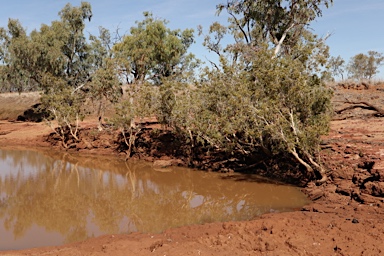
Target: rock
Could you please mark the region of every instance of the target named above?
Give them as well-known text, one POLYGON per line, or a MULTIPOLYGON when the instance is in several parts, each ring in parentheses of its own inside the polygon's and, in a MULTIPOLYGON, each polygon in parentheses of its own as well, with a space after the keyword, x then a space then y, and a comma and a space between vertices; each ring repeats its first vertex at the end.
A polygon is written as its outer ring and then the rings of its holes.
POLYGON ((111 143, 107 140, 102 140, 102 142, 101 142, 104 148, 110 148, 111 147, 111 143))
POLYGON ((337 188, 337 186, 333 184, 328 185, 326 188, 325 186, 325 191, 328 193, 335 193, 337 188))
POLYGON ((356 160, 360 159, 360 155, 358 154, 354 154, 356 155, 353 155, 352 159, 356 160))

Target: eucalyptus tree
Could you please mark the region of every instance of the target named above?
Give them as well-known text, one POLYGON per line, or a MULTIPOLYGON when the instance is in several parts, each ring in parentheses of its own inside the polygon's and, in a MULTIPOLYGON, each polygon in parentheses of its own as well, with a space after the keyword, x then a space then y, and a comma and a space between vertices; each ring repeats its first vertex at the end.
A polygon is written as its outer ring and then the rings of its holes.
MULTIPOLYGON (((211 25, 209 29, 209 34, 205 36, 203 44, 210 50, 222 57, 224 56, 235 62, 239 60, 248 64, 246 68, 252 68, 252 60, 246 56, 254 56, 250 52, 265 50, 273 50, 274 53, 273 58, 280 57, 290 57, 296 59, 300 59, 306 66, 309 72, 315 72, 319 75, 326 75, 320 71, 325 70, 329 55, 329 48, 325 42, 330 34, 321 37, 311 32, 310 23, 317 18, 322 16, 322 7, 328 8, 333 2, 333 0, 260 0, 254 1, 249 0, 235 1, 229 0, 225 3, 217 5, 217 14, 219 15, 226 11, 229 16, 229 25, 226 26, 216 22, 211 25), (221 44, 228 35, 232 36, 233 42, 226 45, 221 44)), ((199 34, 203 34, 203 28, 199 27, 199 34)))
POLYGON ((59 12, 59 20, 52 21, 50 25, 42 24, 39 30, 35 29, 28 36, 25 30, 17 20, 9 19, 8 29, 1 28, 1 59, 7 68, 4 72, 9 76, 22 77, 37 84, 43 92, 41 99, 44 107, 48 110, 52 118, 57 121, 58 127, 55 131, 60 137, 65 147, 69 146, 67 137, 71 137, 75 142, 79 141, 78 133, 79 123, 86 114, 86 102, 88 97, 87 92, 92 91, 93 95, 97 95, 102 84, 102 90, 109 91, 111 87, 116 88, 116 79, 108 73, 114 68, 107 59, 108 55, 103 53, 105 46, 102 42, 103 39, 107 40, 107 34, 103 29, 99 38, 91 37, 93 43, 88 42, 84 34, 86 22, 91 20, 92 14, 91 5, 83 1, 79 7, 68 4, 59 12), (108 79, 108 84, 104 84, 108 79), (95 82, 91 83, 93 78, 95 82))
POLYGON ((229 28, 232 32, 236 43, 243 42, 254 47, 257 47, 264 43, 268 43, 274 47, 274 55, 278 56, 282 50, 285 53, 289 53, 289 50, 297 44, 303 33, 311 22, 322 15, 322 9, 323 5, 328 8, 333 2, 333 0, 243 0, 239 1, 235 0, 229 0, 225 3, 217 6, 218 15, 225 9, 230 17, 230 24, 229 28))
POLYGON ((27 46, 24 44, 27 38, 26 30, 22 26, 18 20, 13 19, 9 19, 7 28, 0 28, 0 71, 1 91, 17 91, 19 92, 31 90, 36 90, 39 88, 39 84, 34 80, 30 80, 31 74, 26 70, 22 69, 22 63, 18 59, 13 57, 18 47, 23 47, 27 46))
POLYGON ((331 109, 330 99, 332 94, 322 80, 322 72, 326 67, 329 55, 325 40, 312 33, 309 28, 310 22, 322 14, 322 6, 328 7, 333 1, 321 0, 292 0, 286 1, 272 0, 244 1, 229 1, 216 7, 219 14, 225 9, 230 17, 228 26, 217 23, 212 24, 209 33, 204 39, 204 44, 209 50, 218 53, 220 62, 212 69, 206 69, 202 72, 201 81, 189 92, 174 91, 172 100, 173 108, 172 112, 174 126, 178 126, 193 143, 198 142, 209 145, 212 149, 230 152, 232 156, 240 154, 244 157, 262 153, 266 156, 265 160, 285 155, 304 167, 310 176, 320 178, 322 182, 326 180, 326 171, 317 157, 319 152, 320 136, 328 132, 331 109), (234 44, 222 45, 224 39, 228 34, 232 36, 234 44))
POLYGON ((164 95, 169 92, 169 88, 163 85, 169 81, 176 81, 184 84, 193 81, 195 76, 194 72, 201 62, 196 59, 194 55, 188 52, 189 47, 194 43, 193 29, 178 30, 180 29, 173 30, 167 27, 168 22, 166 20, 153 17, 152 13, 144 12, 144 20, 140 21, 136 21, 136 26, 131 27, 130 34, 123 36, 121 42, 117 42, 113 47, 113 55, 119 66, 119 74, 124 73, 128 83, 131 83, 127 88, 125 98, 116 107, 117 116, 112 120, 113 125, 120 130, 125 144, 128 147, 126 153, 129 158, 135 145, 135 140, 137 136, 141 131, 141 126, 134 121, 143 117, 156 115, 159 121, 163 123, 170 111, 167 107, 168 102, 164 95))
POLYGON ((108 102, 113 104, 118 102, 122 95, 122 91, 121 82, 119 76, 119 69, 118 64, 112 53, 112 47, 114 43, 112 40, 110 32, 106 29, 102 27, 99 27, 99 35, 98 37, 91 35, 90 38, 90 55, 92 60, 94 72, 91 74, 93 82, 88 84, 89 88, 89 96, 93 102, 97 104, 97 114, 99 123, 98 128, 102 131, 102 124, 105 110, 108 102))
POLYGON ((125 35, 120 43, 114 44, 114 50, 116 57, 120 59, 122 68, 131 78, 130 82, 142 84, 143 82, 148 81, 156 84, 160 84, 163 78, 172 77, 188 79, 184 72, 193 70, 199 63, 194 57, 194 55, 187 52, 192 43, 194 43, 193 29, 186 29, 182 31, 178 29, 172 30, 167 27, 167 21, 162 19, 154 18, 152 13, 144 12, 144 21, 136 21, 136 26, 130 28, 130 35, 125 35))
POLYGON ((376 51, 368 51, 367 55, 362 53, 356 55, 351 58, 347 66, 347 70, 350 78, 359 80, 366 79, 370 80, 379 72, 378 68, 383 64, 384 58, 383 54, 376 51))
POLYGON ((332 57, 329 59, 329 63, 328 63, 330 67, 330 70, 333 76, 340 76, 343 81, 344 79, 345 62, 340 55, 336 57, 332 57))

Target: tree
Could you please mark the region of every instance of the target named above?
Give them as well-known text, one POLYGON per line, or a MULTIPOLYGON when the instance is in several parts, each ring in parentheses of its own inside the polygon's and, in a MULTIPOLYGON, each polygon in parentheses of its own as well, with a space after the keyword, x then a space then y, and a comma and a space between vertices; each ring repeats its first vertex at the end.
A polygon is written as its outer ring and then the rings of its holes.
POLYGON ((298 60, 293 60, 285 58, 273 58, 274 50, 256 52, 253 58, 255 67, 252 73, 247 71, 242 63, 228 65, 225 61, 221 63, 220 69, 206 70, 206 78, 195 88, 188 91, 174 85, 170 124, 190 139, 192 145, 202 144, 207 145, 214 151, 230 152, 232 156, 237 155, 249 156, 257 154, 264 154, 265 162, 280 155, 290 155, 296 161, 305 167, 310 175, 319 174, 322 181, 326 181, 326 172, 316 157, 319 151, 320 136, 328 132, 331 109, 331 92, 320 79, 307 73, 305 65, 298 60))
POLYGON ((264 43, 270 43, 274 49, 274 56, 278 56, 283 49, 283 53, 289 53, 289 50, 296 45, 307 26, 314 20, 322 15, 322 5, 328 8, 333 2, 333 0, 246 0, 237 1, 233 0, 229 0, 224 4, 220 4, 216 7, 219 15, 225 9, 230 16, 230 24, 229 28, 232 32, 236 43, 243 42, 254 47, 258 47, 264 43))
POLYGON ((97 129, 102 130, 102 124, 105 110, 108 102, 116 104, 122 95, 121 83, 118 74, 118 65, 112 53, 112 42, 110 32, 106 29, 100 26, 99 28, 100 37, 90 36, 91 44, 90 50, 91 48, 90 54, 93 59, 94 71, 92 74, 92 83, 88 84, 89 96, 93 102, 97 103, 97 113, 99 124, 97 129))
POLYGON ((39 88, 39 84, 35 81, 30 79, 31 74, 26 70, 22 69, 22 62, 16 58, 14 58, 17 52, 19 47, 27 48, 26 42, 27 38, 26 32, 18 20, 13 19, 9 19, 8 24, 8 29, 0 28, 0 65, 0 81, 2 82, 1 89, 4 91, 17 91, 19 92, 32 90, 36 90, 39 88))
POLYGON ((326 171, 317 157, 320 149, 320 136, 328 132, 331 109, 331 90, 325 86, 321 72, 328 62, 329 52, 324 38, 319 38, 307 29, 309 22, 321 15, 320 5, 327 5, 333 1, 245 1, 229 1, 225 4, 218 6, 218 11, 227 10, 231 17, 229 27, 215 22, 210 28, 210 35, 206 36, 204 43, 210 51, 216 52, 220 57, 220 64, 215 64, 213 69, 205 69, 199 82, 194 86, 183 86, 171 81, 170 91, 172 96, 167 96, 170 116, 169 124, 190 139, 192 146, 199 144, 208 146, 209 150, 226 152, 237 159, 232 160, 241 162, 241 159, 263 153, 265 161, 285 156, 304 167, 309 175, 320 177, 321 183, 327 179, 326 171), (233 37, 235 43, 222 47, 220 43, 228 30, 233 37))
MULTIPOLYGON (((53 21, 50 25, 42 24, 39 30, 34 30, 28 35, 17 20, 9 20, 8 29, 2 28, 0 33, 1 47, 1 59, 6 66, 3 70, 7 77, 14 78, 12 82, 17 83, 21 77, 37 84, 43 90, 42 101, 43 105, 60 126, 55 130, 62 140, 64 147, 69 147, 72 141, 76 142, 80 140, 78 136, 79 121, 85 116, 87 99, 91 97, 100 102, 107 100, 115 100, 115 92, 120 90, 117 79, 114 74, 116 65, 111 61, 108 30, 101 29, 99 38, 91 36, 91 44, 87 41, 84 35, 85 23, 91 20, 92 14, 91 5, 85 1, 78 7, 67 4, 59 13, 60 20, 53 21)), ((103 104, 99 103, 99 118, 101 121, 103 104)))
POLYGON ((132 84, 127 88, 125 97, 116 105, 116 113, 115 117, 111 120, 111 124, 120 131, 123 141, 127 147, 126 151, 127 157, 126 155, 127 160, 131 155, 135 146, 136 139, 143 128, 142 127, 139 121, 138 125, 137 122, 146 117, 150 117, 154 114, 155 108, 159 105, 156 103, 157 88, 148 83, 143 84, 132 84))
POLYGON ((61 80, 73 88, 81 86, 88 80, 90 63, 87 64, 89 47, 84 37, 83 32, 85 25, 85 19, 90 19, 92 15, 90 3, 82 2, 81 7, 72 7, 69 3, 59 13, 60 17, 60 21, 53 21, 50 26, 43 24, 39 31, 35 30, 28 36, 18 21, 10 19, 8 25, 8 30, 2 33, 3 48, 5 48, 2 59, 5 64, 12 67, 14 71, 25 74, 30 79, 36 81, 44 90, 53 85, 44 83, 45 77, 48 74, 61 80))
MULTIPOLYGON (((74 7, 68 4, 59 12, 60 17, 60 21, 53 21, 50 26, 46 25, 42 25, 40 31, 32 31, 31 38, 32 43, 36 43, 44 52, 41 62, 36 62, 32 71, 37 71, 40 76, 38 79, 45 92, 42 97, 42 103, 52 115, 59 125, 59 134, 65 147, 71 146, 66 141, 68 138, 67 130, 72 137, 75 143, 79 141, 78 133, 79 121, 83 119, 85 115, 86 94, 80 89, 90 82, 90 72, 92 68, 91 58, 89 52, 90 48, 83 33, 85 26, 85 20, 91 21, 92 13, 90 3, 82 2, 80 7, 74 7)), ((33 64, 33 59, 29 61, 33 64)), ((36 56, 30 56, 32 59, 36 56)))
POLYGON ((383 64, 384 58, 383 54, 375 51, 368 51, 368 55, 361 53, 356 55, 351 58, 348 64, 347 68, 350 78, 359 80, 363 79, 367 79, 370 80, 379 72, 378 68, 383 64))
POLYGON ((343 77, 344 71, 344 67, 345 61, 340 57, 342 56, 338 56, 336 57, 331 57, 329 60, 329 65, 331 74, 335 77, 336 77, 340 76, 343 81, 344 79, 344 75, 343 77))
POLYGON ((155 19, 152 14, 148 12, 144 12, 145 20, 136 22, 137 26, 131 28, 130 35, 124 36, 121 42, 114 45, 114 51, 116 55, 121 61, 122 68, 131 75, 131 82, 138 83, 142 83, 145 81, 150 81, 158 85, 163 78, 174 76, 180 77, 184 71, 190 71, 198 64, 193 55, 187 53, 189 47, 194 42, 192 29, 187 29, 183 31, 179 30, 172 30, 166 27, 167 21, 160 19, 155 19))

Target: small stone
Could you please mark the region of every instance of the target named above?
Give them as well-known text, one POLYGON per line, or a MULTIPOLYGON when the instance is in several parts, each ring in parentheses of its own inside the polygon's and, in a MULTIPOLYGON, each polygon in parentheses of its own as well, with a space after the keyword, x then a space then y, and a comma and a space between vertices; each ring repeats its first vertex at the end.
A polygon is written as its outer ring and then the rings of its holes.
POLYGON ((355 223, 359 223, 359 221, 358 220, 354 218, 352 221, 352 223, 357 224, 355 223))

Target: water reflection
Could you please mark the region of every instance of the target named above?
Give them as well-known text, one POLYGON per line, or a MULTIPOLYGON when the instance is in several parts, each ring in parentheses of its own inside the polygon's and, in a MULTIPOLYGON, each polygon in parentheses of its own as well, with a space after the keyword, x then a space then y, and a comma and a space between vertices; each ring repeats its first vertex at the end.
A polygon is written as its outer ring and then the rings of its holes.
POLYGON ((151 232, 160 232, 171 227, 217 221, 250 219, 272 209, 283 211, 302 206, 307 202, 304 196, 295 188, 248 181, 237 182, 231 177, 179 168, 154 170, 148 162, 126 162, 118 159, 86 156, 73 156, 56 152, 45 152, 0 150, 0 221, 1 225, 0 230, 0 250, 59 244, 83 240, 89 237, 112 233, 151 232))

